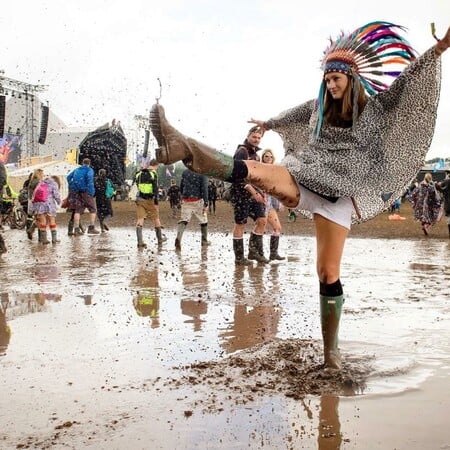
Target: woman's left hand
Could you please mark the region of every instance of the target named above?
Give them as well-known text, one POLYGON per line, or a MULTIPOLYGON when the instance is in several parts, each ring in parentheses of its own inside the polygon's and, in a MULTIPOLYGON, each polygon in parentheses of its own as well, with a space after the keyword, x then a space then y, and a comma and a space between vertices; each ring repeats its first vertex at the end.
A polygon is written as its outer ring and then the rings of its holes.
POLYGON ((444 37, 438 41, 435 47, 436 47, 436 52, 437 56, 439 56, 450 47, 450 27, 449 27, 444 37))

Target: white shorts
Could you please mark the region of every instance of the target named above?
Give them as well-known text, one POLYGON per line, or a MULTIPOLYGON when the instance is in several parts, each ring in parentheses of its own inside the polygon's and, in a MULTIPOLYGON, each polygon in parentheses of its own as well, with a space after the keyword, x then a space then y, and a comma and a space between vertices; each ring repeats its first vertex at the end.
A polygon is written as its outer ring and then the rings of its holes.
POLYGON ((352 200, 348 197, 341 197, 334 203, 325 199, 319 195, 309 190, 302 185, 298 185, 300 192, 300 199, 299 203, 295 209, 300 211, 304 210, 309 212, 312 214, 318 214, 333 222, 342 226, 350 230, 352 221, 352 214, 354 209, 352 200))
POLYGON ((205 224, 209 222, 208 221, 207 215, 204 211, 204 199, 200 199, 196 201, 184 201, 182 200, 181 204, 181 208, 180 221, 189 222, 192 216, 195 215, 201 224, 205 224))

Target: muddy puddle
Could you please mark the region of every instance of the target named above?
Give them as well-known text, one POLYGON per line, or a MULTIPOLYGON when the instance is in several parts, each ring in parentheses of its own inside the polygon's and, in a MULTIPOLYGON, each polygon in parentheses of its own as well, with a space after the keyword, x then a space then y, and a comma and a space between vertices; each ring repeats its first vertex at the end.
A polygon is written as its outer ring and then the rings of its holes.
POLYGON ((229 234, 210 234, 211 246, 201 249, 199 234, 186 231, 181 252, 173 250, 174 232, 167 230, 168 241, 158 250, 152 231, 147 232, 148 249, 138 252, 133 228, 117 228, 100 236, 62 237, 60 245, 41 247, 16 230, 4 231, 10 251, 0 258, 1 283, 0 342, 0 448, 140 448, 144 449, 239 448, 410 448, 424 448, 422 444, 450 445, 450 436, 444 424, 450 402, 439 392, 449 388, 450 355, 448 287, 450 283, 450 246, 449 241, 349 239, 343 256, 342 279, 346 296, 339 339, 345 367, 340 373, 327 373, 322 366, 314 238, 285 236, 282 245, 288 260, 246 268, 234 266, 229 234), (387 405, 405 417, 396 430, 378 418, 388 416, 387 405))

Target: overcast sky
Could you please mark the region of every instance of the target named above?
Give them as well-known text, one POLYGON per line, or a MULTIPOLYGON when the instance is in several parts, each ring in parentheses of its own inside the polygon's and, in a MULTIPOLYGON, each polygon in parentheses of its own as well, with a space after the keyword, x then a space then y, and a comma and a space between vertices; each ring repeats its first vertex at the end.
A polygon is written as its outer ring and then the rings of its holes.
MULTIPOLYGON (((318 2, 301 2, 297 0, 203 0, 130 0, 126 1, 80 0, 69 2, 46 0, 16 0, 13 7, 1 10, 0 25, 2 40, 1 66, 6 76, 31 83, 48 85, 48 90, 41 95, 41 100, 48 100, 51 109, 69 126, 85 126, 94 128, 114 118, 120 120, 126 129, 135 128, 133 117, 137 114, 146 115, 159 92, 158 77, 163 85, 161 102, 165 107, 168 118, 182 131, 231 154, 244 137, 249 126, 246 122, 249 118, 267 119, 286 109, 317 96, 321 77, 319 62, 328 37, 335 37, 341 30, 350 31, 370 21, 384 20, 407 26, 409 42, 421 53, 435 43, 430 32, 430 22, 436 22, 437 34, 442 36, 450 24, 450 0, 430 0, 417 5, 389 0, 354 4, 325 0, 318 2)), ((450 50, 443 58, 443 81, 436 134, 428 157, 450 156, 450 50)), ((274 133, 267 133, 260 145, 273 148, 280 159, 283 153, 281 141, 274 133)), ((135 138, 129 133, 129 142, 135 138)))

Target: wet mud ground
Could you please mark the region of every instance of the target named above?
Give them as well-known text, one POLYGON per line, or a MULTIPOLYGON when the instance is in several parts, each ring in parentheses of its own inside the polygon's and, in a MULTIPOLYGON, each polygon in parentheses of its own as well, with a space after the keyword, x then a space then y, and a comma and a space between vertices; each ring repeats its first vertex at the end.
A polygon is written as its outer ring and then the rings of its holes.
POLYGON ((337 374, 322 369, 317 277, 315 273, 315 245, 311 222, 300 218, 290 225, 282 214, 284 233, 279 251, 287 256, 287 261, 242 268, 234 266, 230 230, 231 211, 228 204, 221 202, 216 216, 210 215, 210 247, 201 249, 199 228, 194 219, 184 235, 182 252, 174 252, 175 222, 163 201, 161 215, 168 241, 159 249, 149 224, 144 233, 149 248, 139 252, 136 247, 133 204, 117 203, 109 234, 68 238, 64 232, 67 215, 58 216, 61 243, 44 247, 29 241, 21 230, 4 230, 9 249, 0 259, 1 286, 0 341, 0 448, 189 449, 267 448, 272 449, 450 449, 450 432, 448 428, 450 353, 449 324, 450 244, 445 223, 438 224, 428 237, 420 236, 420 227, 410 219, 409 205, 401 206, 405 221, 389 221, 387 213, 353 229, 344 253, 342 276, 346 298, 341 322, 340 343, 345 368, 337 374))

